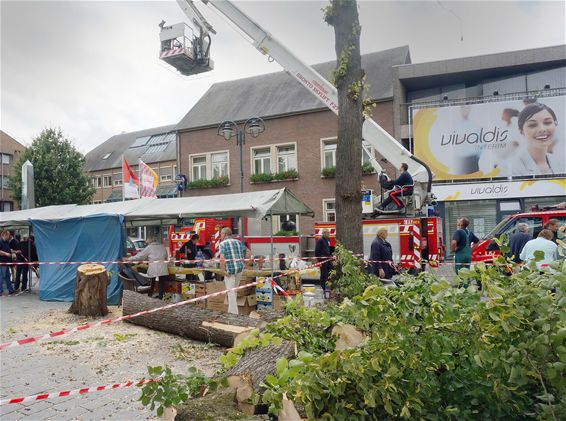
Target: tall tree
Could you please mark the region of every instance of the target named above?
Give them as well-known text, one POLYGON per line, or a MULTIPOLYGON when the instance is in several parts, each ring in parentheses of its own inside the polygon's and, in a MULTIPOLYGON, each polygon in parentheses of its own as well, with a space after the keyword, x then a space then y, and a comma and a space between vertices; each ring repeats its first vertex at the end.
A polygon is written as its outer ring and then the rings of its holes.
POLYGON ((335 29, 335 47, 337 58, 337 66, 333 75, 334 83, 338 91, 339 110, 338 121, 338 137, 336 157, 336 224, 337 238, 347 249, 360 254, 363 250, 361 194, 361 170, 363 106, 363 71, 361 66, 360 43, 361 28, 358 17, 358 8, 356 0, 331 0, 325 11, 325 21, 335 29))
POLYGON ((76 150, 72 143, 63 133, 60 129, 46 128, 33 141, 31 146, 22 154, 16 166, 16 170, 10 180, 10 185, 13 190, 14 199, 21 202, 22 193, 21 170, 22 165, 28 160, 34 165, 34 171, 35 202, 37 207, 50 205, 71 204, 84 204, 89 203, 95 190, 91 185, 89 176, 84 171, 85 158, 80 152, 76 150))

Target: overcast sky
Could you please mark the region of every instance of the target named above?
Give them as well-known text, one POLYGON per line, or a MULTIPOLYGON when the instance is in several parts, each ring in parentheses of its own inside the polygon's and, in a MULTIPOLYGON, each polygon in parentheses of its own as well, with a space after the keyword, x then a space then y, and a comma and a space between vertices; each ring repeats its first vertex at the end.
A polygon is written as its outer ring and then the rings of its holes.
MULTIPOLYGON (((277 63, 270 63, 210 7, 199 4, 205 16, 219 33, 213 37, 212 56, 215 63, 215 71, 200 76, 184 77, 158 59, 159 33, 158 23, 163 19, 169 24, 187 20, 175 1, 9 1, 1 0, 1 115, 0 128, 26 145, 45 127, 58 126, 74 141, 79 150, 85 153, 115 134, 177 123, 213 83, 282 70, 277 63)), ((362 28, 362 53, 409 45, 413 63, 564 44, 565 40, 565 5, 563 1, 442 1, 358 1, 362 28)), ((235 3, 306 62, 316 63, 335 59, 333 30, 323 22, 321 9, 326 2, 310 1, 246 1, 235 3)))

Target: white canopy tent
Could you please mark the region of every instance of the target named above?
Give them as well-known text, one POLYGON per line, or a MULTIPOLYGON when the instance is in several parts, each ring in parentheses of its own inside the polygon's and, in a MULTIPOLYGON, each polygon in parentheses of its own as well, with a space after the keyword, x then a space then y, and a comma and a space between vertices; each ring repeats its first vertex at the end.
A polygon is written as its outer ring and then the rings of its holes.
POLYGON ((306 205, 297 199, 288 189, 284 189, 232 194, 162 199, 153 199, 149 198, 93 205, 69 205, 51 206, 26 210, 0 213, 0 226, 6 227, 30 225, 30 220, 40 220, 53 221, 65 219, 86 217, 96 215, 123 215, 127 225, 148 225, 152 223, 168 224, 183 218, 200 217, 239 217, 262 218, 268 215, 296 214, 314 216, 314 212, 306 205))

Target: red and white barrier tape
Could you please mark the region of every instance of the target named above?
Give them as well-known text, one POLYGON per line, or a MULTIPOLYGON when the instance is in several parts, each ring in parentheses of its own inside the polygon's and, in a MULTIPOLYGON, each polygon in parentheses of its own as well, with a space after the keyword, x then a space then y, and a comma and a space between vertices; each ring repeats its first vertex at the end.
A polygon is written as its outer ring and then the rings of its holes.
POLYGON ((91 387, 51 393, 46 393, 23 397, 11 398, 0 400, 0 405, 16 404, 41 401, 52 398, 69 396, 80 395, 107 390, 112 390, 122 388, 128 388, 134 386, 138 386, 149 383, 159 381, 159 379, 144 379, 136 381, 131 381, 102 386, 91 387))
MULTIPOLYGON (((16 347, 43 340, 65 335, 116 322, 130 319, 136 317, 161 311, 204 300, 213 297, 225 294, 232 291, 235 291, 256 285, 263 281, 257 281, 252 283, 242 285, 229 289, 220 291, 203 296, 194 298, 176 303, 169 304, 164 306, 142 311, 128 315, 106 320, 100 321, 94 324, 88 324, 82 325, 69 329, 64 329, 44 335, 17 340, 0 344, 0 351, 10 348, 16 347)), ((332 260, 332 257, 325 261, 314 264, 301 270, 319 266, 327 261, 332 260)), ((279 277, 287 276, 282 274, 273 278, 272 282, 279 277)))

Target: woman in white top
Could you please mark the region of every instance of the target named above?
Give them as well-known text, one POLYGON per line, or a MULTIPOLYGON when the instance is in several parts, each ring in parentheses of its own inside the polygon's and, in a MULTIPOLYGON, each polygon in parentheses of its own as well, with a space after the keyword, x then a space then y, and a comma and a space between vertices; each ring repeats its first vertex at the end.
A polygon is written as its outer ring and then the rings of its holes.
MULTIPOLYGON (((168 266, 168 256, 166 248, 154 238, 148 237, 149 245, 139 253, 127 259, 129 261, 150 261, 146 276, 153 280, 158 277, 159 287, 159 298, 162 299, 164 294, 164 287, 165 281, 167 281, 169 277, 168 266)), ((152 290, 154 283, 152 280, 152 290)))
POLYGON ((519 130, 526 140, 526 146, 501 166, 502 167, 501 176, 549 175, 558 174, 566 172, 566 157, 560 157, 556 155, 563 149, 553 147, 556 140, 555 135, 556 135, 557 119, 553 110, 545 104, 537 103, 527 105, 519 114, 518 119, 519 130), (550 153, 554 149, 554 153, 550 153))

